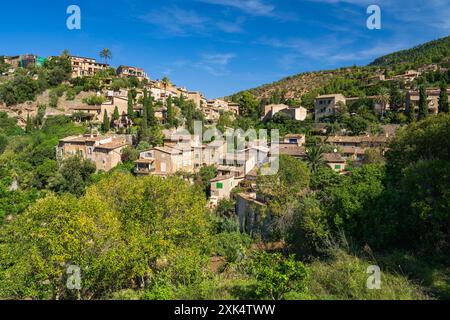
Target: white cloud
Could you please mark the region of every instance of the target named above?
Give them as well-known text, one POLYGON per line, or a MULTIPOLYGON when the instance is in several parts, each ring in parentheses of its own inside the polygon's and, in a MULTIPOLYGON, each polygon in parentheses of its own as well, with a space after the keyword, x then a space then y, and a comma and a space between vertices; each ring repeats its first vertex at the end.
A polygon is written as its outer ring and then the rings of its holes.
POLYGON ((212 30, 219 30, 226 33, 239 33, 243 32, 242 24, 245 20, 243 18, 239 18, 234 21, 230 21, 222 20, 216 21, 206 16, 200 14, 196 11, 191 9, 185 9, 174 5, 175 6, 163 7, 141 16, 140 19, 145 22, 156 26, 168 34, 174 36, 180 36, 201 35, 205 36, 210 34, 212 30))
POLYGON ((228 65, 230 61, 236 57, 236 55, 232 53, 213 53, 211 54, 204 54, 201 59, 197 66, 210 74, 214 76, 223 76, 229 74, 228 65))
POLYGON ((170 34, 181 36, 193 33, 205 33, 205 25, 206 19, 199 15, 193 10, 185 10, 176 6, 160 8, 159 10, 152 11, 142 16, 141 19, 147 23, 156 25, 170 34))
POLYGON ((261 0, 197 0, 204 3, 205 3, 223 6, 231 7, 242 11, 248 14, 258 16, 270 16, 274 15, 275 6, 272 5, 261 0))
POLYGON ((295 68, 298 63, 305 63, 305 58, 319 61, 325 66, 331 66, 337 63, 342 63, 353 64, 359 62, 371 60, 383 55, 407 48, 411 46, 407 39, 392 39, 389 41, 381 41, 374 43, 369 47, 355 48, 355 40, 339 38, 332 36, 317 38, 313 40, 297 38, 284 39, 270 38, 262 38, 256 43, 262 45, 268 46, 279 49, 284 49, 284 53, 278 58, 278 63, 281 68, 288 70, 295 68))

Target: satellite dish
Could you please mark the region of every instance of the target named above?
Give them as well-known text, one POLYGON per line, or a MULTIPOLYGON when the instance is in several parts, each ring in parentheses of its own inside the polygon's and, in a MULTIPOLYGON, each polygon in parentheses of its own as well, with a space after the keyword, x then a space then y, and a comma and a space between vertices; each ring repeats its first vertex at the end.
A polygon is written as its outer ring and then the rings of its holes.
POLYGON ((337 153, 339 151, 336 149, 334 149, 334 153, 337 153))

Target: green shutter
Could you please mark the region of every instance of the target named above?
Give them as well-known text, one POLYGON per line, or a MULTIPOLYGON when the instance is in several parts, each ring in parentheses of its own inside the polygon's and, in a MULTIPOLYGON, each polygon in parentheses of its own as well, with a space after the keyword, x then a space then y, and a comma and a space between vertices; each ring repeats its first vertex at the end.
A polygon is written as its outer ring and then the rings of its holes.
POLYGON ((341 165, 335 165, 335 169, 338 170, 342 169, 341 168, 341 165))
POLYGON ((217 189, 223 189, 223 183, 220 183, 220 182, 216 184, 217 189))

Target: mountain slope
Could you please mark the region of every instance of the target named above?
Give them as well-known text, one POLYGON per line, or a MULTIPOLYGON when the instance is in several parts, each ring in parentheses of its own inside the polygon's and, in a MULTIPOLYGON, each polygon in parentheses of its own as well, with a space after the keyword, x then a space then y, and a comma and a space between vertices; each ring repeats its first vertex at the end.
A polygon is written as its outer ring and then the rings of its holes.
MULTIPOLYGON (((386 55, 376 59, 372 63, 365 67, 353 67, 324 71, 303 73, 288 77, 272 83, 248 90, 258 98, 270 102, 279 102, 279 100, 294 99, 298 100, 305 97, 311 106, 311 96, 319 93, 326 93, 339 92, 348 94, 352 96, 356 96, 362 93, 369 95, 376 94, 378 89, 372 80, 373 77, 383 74, 389 74, 389 76, 400 74, 409 69, 413 69, 433 63, 437 63, 442 67, 450 68, 450 36, 444 38, 432 41, 416 47, 386 55)), ((237 96, 241 93, 238 93, 227 98, 232 98, 237 96)))
POLYGON ((439 63, 448 62, 450 55, 450 36, 443 38, 426 43, 407 50, 400 51, 380 57, 373 61, 369 66, 389 66, 407 63, 416 66, 433 63, 439 63))

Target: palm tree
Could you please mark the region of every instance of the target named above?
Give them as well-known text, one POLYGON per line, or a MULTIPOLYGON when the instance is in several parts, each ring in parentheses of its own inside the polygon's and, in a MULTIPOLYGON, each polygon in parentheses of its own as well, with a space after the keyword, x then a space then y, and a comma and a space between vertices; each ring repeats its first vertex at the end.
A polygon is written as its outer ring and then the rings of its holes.
POLYGON ((376 102, 381 104, 382 108, 381 113, 382 118, 383 118, 386 112, 386 107, 390 100, 390 94, 388 89, 386 88, 381 88, 378 95, 376 97, 376 102))
POLYGON ((105 60, 105 64, 107 64, 108 60, 111 60, 112 58, 112 53, 109 49, 105 48, 100 52, 99 56, 105 60))
POLYGON ((325 152, 324 147, 321 145, 317 145, 311 147, 307 149, 306 154, 307 152, 307 160, 309 167, 313 173, 316 173, 319 168, 320 167, 325 164, 323 157, 323 156, 325 152))
POLYGON ((70 56, 71 55, 69 50, 68 49, 64 49, 62 53, 61 52, 61 57, 64 58, 69 58, 70 56))

